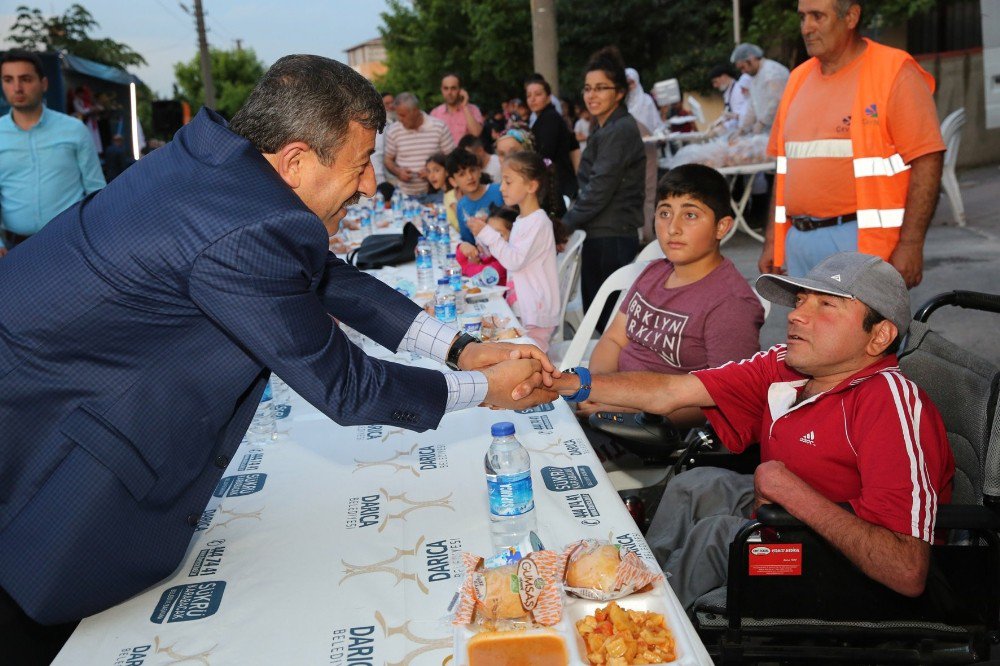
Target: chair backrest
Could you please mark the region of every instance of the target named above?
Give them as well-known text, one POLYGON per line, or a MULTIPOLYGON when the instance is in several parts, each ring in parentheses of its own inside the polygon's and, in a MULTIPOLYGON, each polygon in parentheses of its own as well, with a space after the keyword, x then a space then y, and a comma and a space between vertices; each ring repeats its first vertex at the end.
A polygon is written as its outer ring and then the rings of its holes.
POLYGON ((664 254, 658 240, 654 239, 643 248, 636 257, 634 261, 649 261, 655 259, 664 258, 664 254))
POLYGON ((940 129, 943 141, 946 146, 946 152, 944 158, 944 165, 953 164, 956 162, 961 140, 961 130, 966 122, 966 115, 964 107, 960 107, 951 113, 942 121, 940 129))
POLYGON ((689 93, 686 97, 686 103, 688 107, 697 119, 698 123, 703 125, 705 122, 705 115, 701 103, 689 93))
POLYGON ((912 321, 906 348, 899 356, 899 364, 904 374, 927 393, 942 416, 955 459, 956 469, 952 502, 956 504, 983 504, 984 482, 987 455, 994 423, 1000 378, 1000 368, 974 355, 931 330, 924 322, 912 321))
POLYGON ((568 304, 578 287, 581 263, 582 245, 587 233, 582 230, 575 230, 571 235, 563 252, 557 256, 557 279, 560 290, 560 307, 559 322, 553 335, 553 340, 563 340, 563 324, 568 304))
POLYGON ((588 343, 592 337, 605 304, 612 293, 619 291, 626 292, 649 263, 636 261, 618 269, 610 275, 600 287, 564 355, 561 364, 565 367, 574 367, 580 365, 587 348, 588 343))

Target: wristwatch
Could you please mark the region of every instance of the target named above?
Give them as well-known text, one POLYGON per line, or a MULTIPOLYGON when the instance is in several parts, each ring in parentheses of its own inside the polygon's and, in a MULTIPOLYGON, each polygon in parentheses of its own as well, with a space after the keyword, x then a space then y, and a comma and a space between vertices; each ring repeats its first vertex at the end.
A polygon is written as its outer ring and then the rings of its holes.
POLYGON ((468 333, 462 332, 452 345, 447 355, 445 362, 447 367, 455 371, 459 370, 458 360, 462 352, 468 344, 482 342, 468 333))

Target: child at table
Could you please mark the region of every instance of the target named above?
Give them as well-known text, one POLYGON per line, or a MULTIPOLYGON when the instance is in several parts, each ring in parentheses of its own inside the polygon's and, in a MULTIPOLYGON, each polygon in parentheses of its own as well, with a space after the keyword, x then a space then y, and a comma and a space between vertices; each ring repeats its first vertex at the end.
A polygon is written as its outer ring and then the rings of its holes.
POLYGON ((553 185, 551 169, 537 153, 523 152, 509 156, 503 167, 501 188, 505 204, 518 207, 519 214, 507 241, 495 228, 476 218, 469 219, 468 225, 479 244, 487 248, 508 271, 508 284, 512 286, 513 295, 508 297, 515 314, 524 326, 527 334, 541 350, 547 351, 552 333, 559 324, 560 304, 556 265, 556 229, 561 237, 565 234, 558 219, 553 220, 542 206, 542 201, 551 209, 555 208, 554 198, 558 196, 553 185))
MULTIPOLYGON (((457 248, 456 258, 462 269, 462 276, 470 277, 480 274, 486 267, 492 267, 499 276, 498 285, 507 285, 507 272, 505 267, 484 247, 464 242, 460 242, 457 248)), ((514 208, 501 207, 491 210, 486 224, 496 230, 505 241, 509 240, 510 234, 518 214, 514 208)))
POLYGON ((504 201, 498 184, 484 184, 481 179, 482 171, 478 158, 467 150, 457 149, 449 154, 446 161, 447 171, 460 196, 457 206, 458 229, 463 242, 474 243, 474 236, 467 226, 470 218, 479 216, 483 225, 492 206, 502 206, 504 201))
MULTIPOLYGON (((761 303, 733 263, 721 254, 721 241, 734 223, 728 184, 723 176, 709 166, 690 164, 673 168, 658 182, 654 229, 665 258, 651 261, 633 284, 591 354, 588 367, 594 374, 624 371, 651 371, 669 374, 682 374, 749 358, 759 351, 759 331, 765 319, 761 303)), ((699 408, 687 408, 668 415, 675 425, 689 427, 705 422, 699 408)), ((578 404, 578 415, 586 416, 599 411, 627 411, 617 407, 588 401, 578 404)))
POLYGON ((445 207, 448 221, 455 231, 459 230, 456 214, 457 195, 452 179, 448 176, 446 165, 447 156, 441 152, 430 155, 425 164, 425 171, 432 191, 423 197, 422 204, 440 203, 445 207))

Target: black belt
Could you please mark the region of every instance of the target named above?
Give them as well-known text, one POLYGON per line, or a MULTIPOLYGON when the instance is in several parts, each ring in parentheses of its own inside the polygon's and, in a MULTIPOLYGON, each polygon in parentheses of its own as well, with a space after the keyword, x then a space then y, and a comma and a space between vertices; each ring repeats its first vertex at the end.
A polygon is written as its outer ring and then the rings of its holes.
POLYGON ((791 224, 798 230, 804 232, 822 228, 829 227, 856 221, 857 217, 856 213, 839 216, 826 218, 800 217, 791 217, 791 224))

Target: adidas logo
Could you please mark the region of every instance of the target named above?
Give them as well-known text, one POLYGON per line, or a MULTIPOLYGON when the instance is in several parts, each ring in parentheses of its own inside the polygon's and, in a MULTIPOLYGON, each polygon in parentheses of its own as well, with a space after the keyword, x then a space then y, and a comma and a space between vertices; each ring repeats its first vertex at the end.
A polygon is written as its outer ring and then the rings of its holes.
POLYGON ((831 279, 841 282, 841 276, 840 274, 836 274, 831 276, 831 279))
POLYGON ((811 446, 815 446, 815 436, 813 431, 811 431, 799 438, 799 441, 803 443, 811 446))

